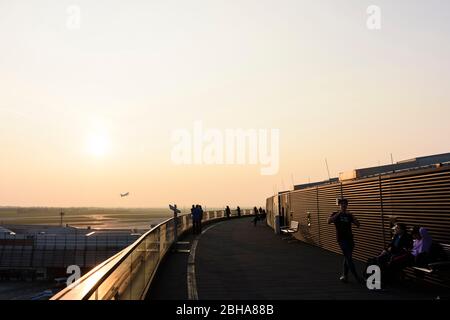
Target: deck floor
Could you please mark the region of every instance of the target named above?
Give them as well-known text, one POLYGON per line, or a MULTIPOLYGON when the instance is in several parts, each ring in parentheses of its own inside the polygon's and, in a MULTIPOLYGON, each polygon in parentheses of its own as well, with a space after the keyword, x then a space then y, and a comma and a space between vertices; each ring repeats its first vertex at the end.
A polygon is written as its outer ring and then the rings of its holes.
MULTIPOLYGON (((344 284, 339 281, 342 263, 342 256, 302 242, 289 243, 274 233, 272 229, 261 223, 254 227, 250 218, 241 218, 217 223, 210 226, 208 230, 200 236, 195 255, 195 275, 199 300, 312 300, 334 300, 339 299, 352 300, 363 299, 367 300, 378 299, 433 299, 442 294, 442 289, 425 287, 415 282, 408 281, 400 286, 389 287, 382 291, 372 291, 354 282, 350 276, 350 283, 344 284)), ((170 253, 162 263, 147 296, 150 300, 188 300, 187 277, 188 253, 170 253)), ((192 242, 194 238, 191 234, 182 240, 192 242)), ((357 262, 357 269, 362 270, 364 264, 357 262)))

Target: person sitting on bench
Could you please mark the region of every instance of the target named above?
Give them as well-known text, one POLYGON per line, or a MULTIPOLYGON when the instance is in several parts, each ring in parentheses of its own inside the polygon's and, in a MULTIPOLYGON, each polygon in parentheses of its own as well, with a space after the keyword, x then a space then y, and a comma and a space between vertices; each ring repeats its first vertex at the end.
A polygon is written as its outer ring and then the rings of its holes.
POLYGON ((412 228, 411 235, 414 240, 412 248, 407 254, 401 254, 393 258, 388 265, 388 275, 392 276, 398 274, 406 267, 412 266, 417 267, 425 267, 428 263, 430 259, 430 253, 432 246, 432 239, 429 235, 427 229, 416 226, 412 228))
POLYGON ((409 264, 411 260, 411 255, 410 250, 412 249, 413 243, 412 237, 408 234, 406 225, 402 223, 396 223, 393 229, 394 231, 394 235, 390 244, 376 259, 378 265, 381 269, 385 280, 393 280, 400 270, 401 270, 409 264))
POLYGON ((411 234, 414 240, 413 247, 411 251, 412 261, 413 265, 419 267, 426 266, 429 261, 429 256, 432 246, 432 239, 428 232, 426 228, 415 226, 412 230, 411 234))

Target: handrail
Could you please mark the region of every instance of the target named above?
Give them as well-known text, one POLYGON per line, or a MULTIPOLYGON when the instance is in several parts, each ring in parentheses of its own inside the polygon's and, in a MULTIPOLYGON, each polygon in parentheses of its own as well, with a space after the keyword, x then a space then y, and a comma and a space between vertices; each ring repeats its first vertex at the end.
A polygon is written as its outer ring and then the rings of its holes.
MULTIPOLYGON (((174 234, 175 218, 171 217, 158 224, 144 234, 132 244, 100 264, 75 282, 52 297, 51 300, 125 299, 140 299, 144 297, 146 293, 160 262, 175 241, 174 234)), ((177 233, 180 234, 191 228, 191 214, 184 214, 177 217, 177 229, 177 233)), ((204 221, 211 221, 226 218, 224 210, 210 211, 204 213, 204 221)), ((252 211, 243 209, 242 216, 246 216, 250 215, 252 211)))
POLYGON ((95 274, 101 272, 101 276, 97 283, 84 295, 85 297, 89 296, 97 289, 101 282, 113 272, 117 266, 125 260, 137 246, 139 246, 146 237, 156 229, 174 219, 173 217, 160 223, 145 233, 132 244, 122 250, 99 265, 91 270, 77 281, 69 286, 64 290, 61 291, 51 298, 51 300, 60 300, 62 297, 70 292, 76 291, 76 287, 80 287, 80 284, 88 279, 95 274), (112 262, 114 262, 111 267, 102 272, 102 269, 109 265, 112 262), (66 290, 70 288, 70 291, 66 290))

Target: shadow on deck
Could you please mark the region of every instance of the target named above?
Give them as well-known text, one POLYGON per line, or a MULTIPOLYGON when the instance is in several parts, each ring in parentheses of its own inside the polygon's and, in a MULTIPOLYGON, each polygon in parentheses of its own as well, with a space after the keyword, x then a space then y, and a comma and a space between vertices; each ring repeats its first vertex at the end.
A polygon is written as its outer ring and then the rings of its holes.
MULTIPOLYGON (((217 223, 205 228, 206 232, 200 236, 195 255, 195 276, 198 296, 199 300, 299 300, 306 299, 310 300, 339 299, 353 300, 358 299, 433 299, 443 291, 438 288, 424 288, 415 283, 407 282, 397 287, 390 287, 385 291, 375 292, 353 282, 344 284, 339 281, 342 263, 342 256, 301 242, 289 243, 283 240, 268 227, 260 223, 254 228, 251 218, 243 218, 217 223)), ((147 296, 150 300, 188 300, 187 276, 188 260, 189 253, 170 253, 160 267, 147 296)), ((191 234, 182 239, 191 243, 194 239, 191 234)), ((363 263, 356 263, 357 269, 362 271, 363 263)))

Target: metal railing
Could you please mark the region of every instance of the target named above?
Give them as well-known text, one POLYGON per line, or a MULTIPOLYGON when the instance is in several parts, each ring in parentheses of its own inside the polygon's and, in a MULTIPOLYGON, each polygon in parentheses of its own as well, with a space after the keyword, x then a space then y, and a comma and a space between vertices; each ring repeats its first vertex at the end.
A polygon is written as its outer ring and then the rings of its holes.
MULTIPOLYGON (((144 299, 160 263, 175 241, 175 224, 177 228, 177 234, 181 235, 192 227, 191 214, 185 214, 177 217, 168 219, 159 224, 140 237, 137 241, 99 265, 75 282, 52 297, 51 300, 139 300, 144 299)), ((203 222, 226 218, 225 211, 204 211, 203 222)), ((241 216, 247 216, 252 214, 252 210, 242 209, 241 216)), ((236 217, 237 213, 233 210, 231 216, 236 217)))

